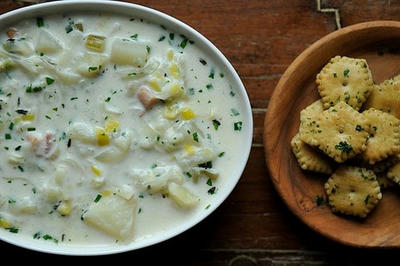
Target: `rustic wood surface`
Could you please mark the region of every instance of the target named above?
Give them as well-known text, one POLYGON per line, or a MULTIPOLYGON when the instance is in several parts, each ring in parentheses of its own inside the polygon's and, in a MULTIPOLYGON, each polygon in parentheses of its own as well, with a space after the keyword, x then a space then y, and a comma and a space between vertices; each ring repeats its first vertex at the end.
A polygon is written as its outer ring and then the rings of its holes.
MULTIPOLYGON (((133 2, 153 8, 171 15, 192 26, 214 43, 228 58, 239 73, 245 85, 251 101, 254 117, 254 142, 249 161, 245 171, 238 185, 224 204, 204 221, 183 234, 165 242, 142 250, 99 258, 103 260, 127 259, 127 263, 137 264, 178 265, 329 265, 351 265, 388 262, 397 259, 397 250, 366 250, 347 247, 328 240, 307 227, 290 212, 275 191, 266 168, 262 138, 264 117, 269 100, 280 77, 292 61, 306 48, 325 35, 336 30, 338 26, 346 26, 360 22, 383 19, 400 20, 400 0, 321 0, 319 7, 318 0, 201 0, 182 1, 130 0, 133 2)), ((59 262, 59 257, 41 254, 18 248, 0 241, 0 249, 3 257, 8 256, 13 259, 32 257, 38 263, 48 262, 55 263, 59 262)), ((2 13, 26 5, 23 1, 11 0, 0 0, 0 9, 2 13)), ((68 260, 74 258, 68 257, 61 260, 68 260)), ((92 263, 99 259, 91 258, 92 263)))

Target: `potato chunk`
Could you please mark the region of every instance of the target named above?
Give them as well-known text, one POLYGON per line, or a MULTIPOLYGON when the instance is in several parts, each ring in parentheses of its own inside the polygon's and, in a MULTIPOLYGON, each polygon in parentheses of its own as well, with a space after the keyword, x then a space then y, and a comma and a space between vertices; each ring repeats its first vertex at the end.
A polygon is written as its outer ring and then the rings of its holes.
POLYGON ((144 67, 147 61, 148 57, 148 49, 145 43, 141 42, 118 39, 115 39, 112 44, 111 53, 111 60, 115 63, 125 65, 133 65, 137 67, 144 67))
POLYGON ((130 239, 133 235, 134 222, 137 204, 133 196, 129 201, 117 195, 112 195, 107 197, 103 196, 99 201, 97 197, 95 202, 91 205, 83 217, 85 222, 89 225, 117 239, 121 240, 130 239))
POLYGON ((194 195, 187 189, 181 185, 179 185, 175 183, 171 183, 168 185, 168 189, 169 195, 179 207, 184 208, 190 208, 194 207, 197 203, 198 202, 198 198, 194 195))

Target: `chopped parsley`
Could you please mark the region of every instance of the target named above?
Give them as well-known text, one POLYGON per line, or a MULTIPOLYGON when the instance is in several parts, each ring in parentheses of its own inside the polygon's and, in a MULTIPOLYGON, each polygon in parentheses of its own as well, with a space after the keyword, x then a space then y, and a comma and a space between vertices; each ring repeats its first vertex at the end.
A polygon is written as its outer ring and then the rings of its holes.
POLYGON ((13 130, 14 126, 14 124, 12 121, 9 126, 9 130, 13 130))
POLYGON ((44 22, 43 18, 39 17, 35 19, 37 20, 36 21, 37 27, 43 27, 44 26, 44 22))
POLYGON ((107 97, 105 100, 105 102, 110 102, 111 98, 112 97, 107 97))
POLYGON ((55 80, 49 77, 46 77, 46 84, 49 85, 53 84, 55 81, 55 80))
POLYGON ((212 164, 212 162, 210 161, 200 164, 197 165, 202 168, 208 169, 213 167, 212 164))
POLYGON ((235 122, 234 125, 234 130, 237 131, 241 131, 242 127, 242 121, 237 121, 239 122, 235 122))
POLYGON ((19 229, 18 228, 10 227, 11 228, 6 228, 9 232, 14 233, 18 233, 19 231, 19 229))
POLYGON ((175 35, 173 34, 175 33, 170 33, 169 36, 170 40, 174 40, 175 35))
POLYGON ((8 140, 12 139, 11 138, 11 135, 8 133, 5 134, 5 139, 8 140))
POLYGON ((92 67, 88 67, 88 72, 90 72, 98 70, 99 67, 95 66, 90 66, 92 67))
POLYGON ((218 154, 218 157, 223 157, 225 154, 225 152, 222 152, 218 154))
POLYGON ((216 188, 215 186, 213 187, 208 190, 208 194, 212 195, 215 194, 216 188))
POLYGON ((215 73, 215 69, 213 68, 211 68, 210 73, 208 77, 212 79, 214 79, 215 73))
POLYGON ((359 125, 357 125, 355 129, 357 131, 361 131, 364 129, 359 125))
POLYGON ((159 42, 163 41, 166 37, 165 36, 161 36, 158 40, 159 42))
POLYGON ((353 152, 353 150, 352 146, 345 141, 340 141, 339 144, 335 145, 335 149, 339 150, 346 153, 350 153, 352 150, 353 152))
POLYGON ((186 47, 188 40, 189 39, 184 39, 180 44, 179 46, 183 49, 186 47))
POLYGON ((138 36, 137 32, 136 34, 135 34, 129 37, 132 38, 130 39, 137 40, 138 36))
POLYGON ((74 23, 75 22, 71 21, 69 23, 65 28, 65 30, 67 34, 71 32, 72 30, 73 32, 73 27, 74 23))
POLYGON ((95 203, 99 202, 102 197, 102 195, 101 194, 97 194, 97 195, 94 201, 95 203))
POLYGON ((150 54, 151 48, 149 45, 146 45, 146 49, 148 54, 150 54))
POLYGON ((207 63, 204 59, 200 58, 199 60, 202 65, 207 65, 207 63))
POLYGON ((365 199, 364 198, 364 203, 367 204, 368 204, 368 203, 370 199, 370 195, 367 195, 365 199))
POLYGON ((206 87, 208 90, 213 89, 213 85, 211 84, 207 84, 206 87))
POLYGON ((197 142, 199 142, 198 136, 197 132, 195 132, 191 135, 193 136, 193 140, 197 142))
POLYGON ((19 109, 15 111, 19 114, 25 115, 29 112, 28 111, 20 109, 19 109))
POLYGON ((218 120, 214 119, 215 120, 212 120, 213 125, 215 130, 219 130, 218 129, 221 124, 218 120))
POLYGON ((26 88, 26 92, 29 93, 33 93, 42 91, 44 88, 40 86, 31 87, 33 86, 31 85, 30 85, 26 88))
POLYGON ((212 186, 213 184, 211 179, 209 178, 206 183, 207 185, 212 186))
POLYGON ((343 74, 345 77, 349 77, 350 70, 349 69, 345 69, 343 73, 343 74))

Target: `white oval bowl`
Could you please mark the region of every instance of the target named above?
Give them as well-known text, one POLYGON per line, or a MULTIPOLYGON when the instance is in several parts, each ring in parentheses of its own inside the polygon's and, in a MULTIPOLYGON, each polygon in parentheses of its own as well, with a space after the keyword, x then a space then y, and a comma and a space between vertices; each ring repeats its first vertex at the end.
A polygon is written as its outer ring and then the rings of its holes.
POLYGON ((235 87, 241 102, 245 108, 244 121, 242 131, 244 135, 243 142, 238 144, 243 146, 240 163, 235 165, 234 173, 225 187, 220 187, 218 192, 213 199, 211 206, 207 211, 193 217, 179 226, 151 236, 139 241, 134 241, 128 244, 104 245, 62 244, 55 245, 35 240, 19 234, 11 234, 4 230, 0 230, 0 239, 11 244, 25 248, 37 251, 56 254, 71 255, 101 255, 119 253, 134 250, 156 244, 171 238, 189 229, 201 221, 209 215, 227 198, 234 188, 242 175, 248 159, 252 143, 253 127, 253 121, 250 103, 245 89, 238 75, 232 66, 226 58, 214 45, 198 32, 184 23, 168 15, 152 9, 138 5, 128 3, 111 1, 97 1, 93 0, 79 1, 64 1, 39 4, 11 11, 7 13, 0 15, 0 30, 25 19, 49 15, 88 11, 112 13, 142 18, 149 22, 156 24, 163 25, 174 32, 182 34, 195 41, 195 45, 201 49, 204 53, 209 55, 225 74, 226 78, 230 80, 230 84, 235 87))

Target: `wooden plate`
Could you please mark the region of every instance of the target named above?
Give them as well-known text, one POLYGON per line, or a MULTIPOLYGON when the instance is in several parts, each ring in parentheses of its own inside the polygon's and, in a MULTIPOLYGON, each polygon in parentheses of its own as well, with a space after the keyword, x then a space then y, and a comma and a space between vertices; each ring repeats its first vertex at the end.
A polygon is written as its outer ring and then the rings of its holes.
POLYGON ((400 73, 400 22, 390 21, 375 21, 350 26, 329 34, 312 45, 296 58, 283 75, 276 87, 268 108, 264 125, 264 139, 266 158, 272 180, 277 190, 288 206, 300 219, 316 231, 332 239, 348 245, 363 247, 400 247, 400 189, 389 191, 384 191, 383 198, 374 211, 364 220, 358 220, 332 214, 327 206, 317 206, 315 200, 316 195, 324 195, 323 185, 327 178, 307 172, 302 171, 298 166, 295 158, 291 151, 290 144, 291 139, 298 131, 300 110, 320 98, 315 83, 315 76, 331 58, 337 55, 347 56, 366 59, 371 69, 374 81, 378 83, 400 73))

